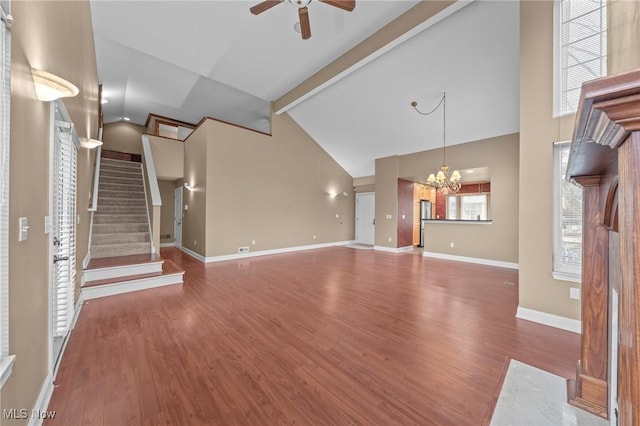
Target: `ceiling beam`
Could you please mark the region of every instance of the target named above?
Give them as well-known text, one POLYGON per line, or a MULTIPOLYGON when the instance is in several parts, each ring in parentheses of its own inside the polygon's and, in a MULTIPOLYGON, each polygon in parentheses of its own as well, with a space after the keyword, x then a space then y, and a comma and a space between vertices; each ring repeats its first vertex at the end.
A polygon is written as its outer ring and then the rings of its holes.
POLYGON ((357 70, 375 59, 469 4, 475 0, 453 0, 427 1, 422 1, 351 49, 334 61, 320 70, 303 82, 275 101, 272 107, 276 114, 281 114, 285 112, 357 70))

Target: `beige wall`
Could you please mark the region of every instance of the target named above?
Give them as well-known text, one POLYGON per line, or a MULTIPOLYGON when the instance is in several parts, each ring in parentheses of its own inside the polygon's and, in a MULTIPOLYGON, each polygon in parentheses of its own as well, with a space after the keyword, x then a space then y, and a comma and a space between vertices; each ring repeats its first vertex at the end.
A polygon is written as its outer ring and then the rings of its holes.
POLYGON ((156 136, 149 136, 151 150, 158 179, 175 181, 184 177, 184 142, 156 136))
POLYGON ((569 287, 579 287, 578 283, 554 280, 552 276, 553 230, 552 211, 553 141, 571 139, 574 116, 561 120, 552 118, 553 58, 553 3, 545 1, 526 1, 521 3, 520 14, 521 32, 520 49, 521 53, 520 112, 520 128, 519 243, 519 290, 520 306, 552 314, 575 319, 580 319, 580 302, 569 298, 569 287))
POLYGON ((175 185, 174 181, 160 180, 158 181, 162 203, 161 210, 160 235, 160 243, 174 243, 174 215, 175 185), (162 237, 165 235, 169 235, 169 237, 162 237))
MULTIPOLYGON (((49 213, 49 178, 50 104, 37 101, 30 67, 47 70, 68 79, 80 88, 79 96, 64 101, 80 137, 97 136, 98 83, 89 5, 86 1, 68 2, 30 2, 14 1, 11 8, 14 21, 12 32, 12 77, 11 116, 9 268, 9 352, 17 357, 12 374, 0 392, 0 411, 11 408, 33 408, 48 371, 49 277, 49 235, 44 234, 44 219, 49 213), (20 217, 27 217, 30 225, 28 241, 18 242, 16 226, 20 217)), ((78 230, 78 263, 82 262, 87 246, 89 215, 87 210, 93 155, 82 148, 78 154, 78 211, 81 220, 78 230)), ((2 425, 26 424, 26 421, 11 421, 2 419, 2 425)))
POLYGON ((184 143, 184 168, 185 172, 184 181, 193 187, 193 190, 183 190, 183 204, 188 205, 188 210, 184 211, 182 234, 182 246, 205 257, 206 242, 207 192, 207 143, 209 135, 209 127, 205 124, 199 127, 184 143))
MULTIPOLYGON (((426 228, 425 251, 446 254, 518 263, 518 204, 519 138, 518 134, 513 134, 447 147, 447 159, 450 165, 456 169, 465 169, 479 167, 489 167, 491 176, 491 204, 489 218, 493 220, 492 224, 473 224, 429 223, 426 228), (454 242, 454 248, 450 248, 450 242, 454 242)), ((427 170, 437 170, 442 162, 442 148, 399 157, 399 176, 424 176, 427 170)), ((539 197, 539 192, 533 197, 539 197)), ((376 176, 376 182, 380 181, 376 176)))
POLYGON ((607 13, 608 23, 608 32, 607 36, 608 46, 608 74, 611 75, 633 70, 640 67, 640 1, 618 0, 609 0, 607 13))
POLYGON ((399 156, 392 156, 375 160, 375 245, 394 248, 397 248, 397 229, 398 193, 397 180, 399 176, 399 156))
POLYGON ((146 132, 146 127, 135 124, 124 122, 112 122, 104 125, 103 138, 103 149, 108 150, 137 154, 141 154, 142 152, 141 135, 146 132))
MULTIPOLYGON (((206 211, 206 256, 237 254, 238 246, 249 246, 252 251, 256 251, 349 240, 354 239, 354 200, 352 178, 301 128, 286 114, 272 116, 272 136, 210 120, 205 125, 209 138, 207 150, 206 211), (340 193, 335 199, 328 195, 331 191, 340 193)), ((190 171, 185 158, 185 175, 189 175, 190 171)), ((188 148, 194 135, 185 141, 188 148)))

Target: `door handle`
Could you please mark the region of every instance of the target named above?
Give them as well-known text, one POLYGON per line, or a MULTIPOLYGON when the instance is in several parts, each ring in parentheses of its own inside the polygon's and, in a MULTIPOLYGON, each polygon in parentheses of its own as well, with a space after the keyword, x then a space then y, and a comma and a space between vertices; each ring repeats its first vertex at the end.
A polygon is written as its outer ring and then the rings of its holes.
POLYGON ((60 256, 54 255, 53 258, 53 262, 54 264, 60 261, 68 260, 70 258, 67 256, 60 256))

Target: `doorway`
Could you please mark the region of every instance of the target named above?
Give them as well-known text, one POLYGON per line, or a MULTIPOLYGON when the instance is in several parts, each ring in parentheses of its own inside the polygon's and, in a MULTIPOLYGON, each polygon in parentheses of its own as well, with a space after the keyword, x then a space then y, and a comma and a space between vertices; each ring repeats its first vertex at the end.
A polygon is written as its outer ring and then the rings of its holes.
POLYGON ((356 244, 374 245, 375 241, 375 193, 371 192, 366 193, 356 193, 356 244))
POLYGON ((51 104, 51 128, 50 171, 50 224, 50 308, 51 322, 50 326, 51 344, 50 361, 53 373, 56 369, 63 349, 73 323, 75 306, 76 262, 76 227, 77 215, 76 211, 77 153, 79 142, 71 121, 62 103, 58 101, 51 104))
POLYGON ((182 207, 183 189, 182 186, 175 188, 174 205, 174 238, 176 247, 182 247, 182 222, 183 218, 182 207))

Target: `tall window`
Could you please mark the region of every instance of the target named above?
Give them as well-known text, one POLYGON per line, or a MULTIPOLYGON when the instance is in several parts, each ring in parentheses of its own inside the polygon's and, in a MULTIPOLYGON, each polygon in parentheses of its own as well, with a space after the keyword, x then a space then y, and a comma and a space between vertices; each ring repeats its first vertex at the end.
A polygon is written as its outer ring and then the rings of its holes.
POLYGON ((0 7, 0 98, 0 387, 2 386, 10 374, 14 358, 9 356, 8 335, 8 324, 9 320, 8 305, 8 248, 9 208, 9 170, 10 106, 11 40, 9 28, 10 24, 10 18, 6 10, 7 2, 1 2, 0 7))
POLYGON ((565 178, 569 154, 570 142, 554 143, 554 200, 553 204, 554 230, 553 278, 579 282, 581 278, 582 260, 582 190, 576 185, 570 183, 565 178))
POLYGON ((556 0, 555 21, 555 42, 556 50, 554 68, 554 117, 576 112, 578 105, 582 83, 603 76, 607 75, 607 65, 606 0, 556 0))

